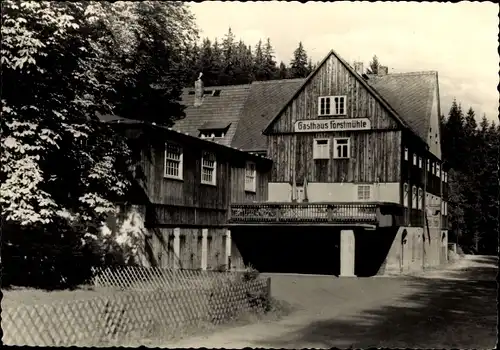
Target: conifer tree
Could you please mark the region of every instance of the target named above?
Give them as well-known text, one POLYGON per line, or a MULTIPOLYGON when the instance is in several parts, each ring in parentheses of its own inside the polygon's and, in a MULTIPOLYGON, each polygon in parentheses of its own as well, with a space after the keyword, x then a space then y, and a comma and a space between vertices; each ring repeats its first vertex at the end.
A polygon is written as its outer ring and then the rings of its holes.
POLYGON ((277 78, 280 79, 287 79, 288 77, 288 69, 283 61, 281 61, 279 67, 279 69, 277 74, 277 78))
POLYGON ((265 45, 263 54, 264 58, 264 76, 265 80, 269 80, 274 78, 278 69, 277 69, 276 65, 276 61, 274 59, 274 51, 272 47, 270 39, 268 38, 265 45))
POLYGON ((298 48, 294 51, 290 66, 290 78, 303 78, 307 77, 308 73, 308 59, 307 54, 301 42, 299 42, 298 48))
POLYGON ((369 64, 369 66, 366 71, 367 71, 368 74, 378 74, 378 69, 380 65, 380 63, 377 56, 375 54, 369 64))
POLYGON ((256 46, 254 58, 254 63, 253 72, 254 78, 258 81, 262 80, 266 80, 265 61, 265 59, 261 41, 260 39, 258 43, 256 46))

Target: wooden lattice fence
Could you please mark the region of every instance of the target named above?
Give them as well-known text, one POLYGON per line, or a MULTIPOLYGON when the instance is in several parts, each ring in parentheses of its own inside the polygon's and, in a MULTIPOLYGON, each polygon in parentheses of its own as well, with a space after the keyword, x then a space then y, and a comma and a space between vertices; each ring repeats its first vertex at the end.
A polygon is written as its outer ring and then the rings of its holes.
POLYGON ((246 280, 236 273, 225 273, 133 268, 95 270, 94 284, 96 289, 107 290, 102 296, 84 300, 64 301, 47 304, 10 306, 3 309, 2 316, 3 342, 7 345, 52 346, 87 346, 108 344, 119 345, 126 345, 148 337, 160 335, 163 340, 173 339, 178 333, 187 330, 210 327, 226 322, 244 312, 265 312, 266 305, 254 296, 267 295, 269 286, 267 280, 261 279, 246 280))

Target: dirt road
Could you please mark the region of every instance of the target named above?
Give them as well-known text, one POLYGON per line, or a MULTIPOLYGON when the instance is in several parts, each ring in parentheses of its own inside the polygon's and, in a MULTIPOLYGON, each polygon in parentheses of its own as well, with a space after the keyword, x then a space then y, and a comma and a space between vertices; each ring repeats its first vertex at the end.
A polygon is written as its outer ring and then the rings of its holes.
POLYGON ((337 278, 328 276, 272 275, 272 293, 276 298, 285 300, 295 306, 296 311, 281 321, 255 324, 223 330, 207 336, 192 338, 166 346, 173 347, 239 348, 250 347, 283 348, 349 348, 383 347, 420 348, 495 348, 497 315, 496 308, 496 287, 497 259, 493 257, 477 256, 468 256, 445 270, 428 272, 424 275, 411 277, 337 278))

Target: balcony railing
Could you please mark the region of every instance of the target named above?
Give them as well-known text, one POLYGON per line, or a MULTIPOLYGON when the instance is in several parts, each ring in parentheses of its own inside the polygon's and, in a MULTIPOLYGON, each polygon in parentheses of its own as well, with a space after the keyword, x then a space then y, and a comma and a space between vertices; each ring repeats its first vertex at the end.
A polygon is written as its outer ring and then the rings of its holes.
POLYGON ((230 223, 239 224, 277 224, 284 223, 297 224, 304 223, 319 224, 323 223, 328 224, 363 224, 385 226, 392 226, 394 222, 392 213, 387 213, 387 207, 398 207, 398 205, 381 203, 269 203, 238 204, 232 204, 230 212, 230 223))

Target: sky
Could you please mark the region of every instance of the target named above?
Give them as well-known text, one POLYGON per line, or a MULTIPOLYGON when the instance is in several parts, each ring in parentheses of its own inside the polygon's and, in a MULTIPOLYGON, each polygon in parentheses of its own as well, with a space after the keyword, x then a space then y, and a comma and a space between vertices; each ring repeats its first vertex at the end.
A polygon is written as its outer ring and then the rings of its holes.
POLYGON ((319 61, 332 49, 352 65, 353 61, 363 61, 366 68, 375 53, 382 64, 389 67, 389 73, 433 70, 438 71, 442 114, 447 114, 454 98, 462 104, 463 109, 474 108, 478 122, 485 112, 488 119, 498 121, 499 93, 497 89, 499 81, 498 27, 499 23, 498 6, 491 2, 429 3, 405 2, 305 2, 230 2, 207 1, 199 3, 190 3, 191 10, 195 16, 202 38, 223 38, 230 26, 237 40, 241 39, 248 45, 254 46, 259 40, 271 39, 277 61, 283 61, 288 64, 300 40, 313 62, 319 61))

